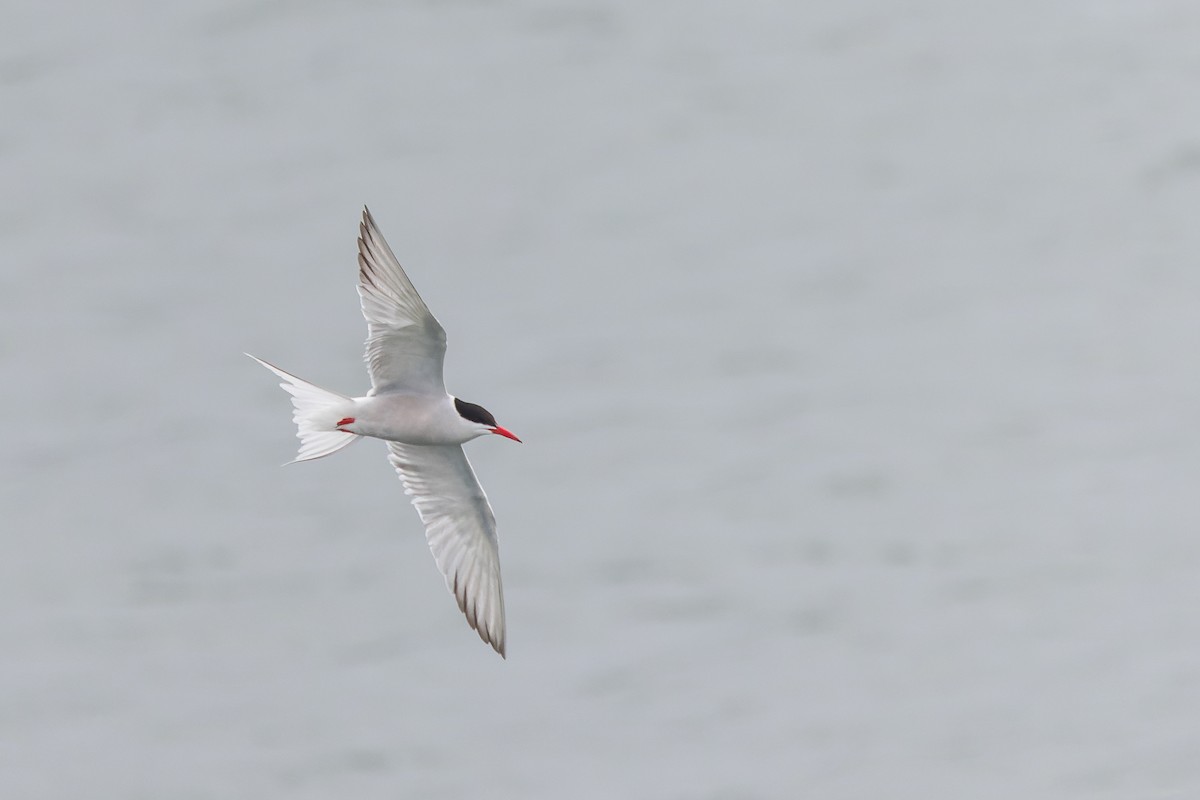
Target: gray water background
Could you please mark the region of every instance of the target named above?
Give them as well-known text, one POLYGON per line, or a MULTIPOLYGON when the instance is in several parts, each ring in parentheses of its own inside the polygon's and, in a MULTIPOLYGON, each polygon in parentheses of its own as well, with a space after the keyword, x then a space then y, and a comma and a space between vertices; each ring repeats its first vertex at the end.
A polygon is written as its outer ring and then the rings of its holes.
POLYGON ((1200 796, 1200 367, 1200 9, 1192 2, 841 3, 589 2, 8 2, 0 30, 0 442, 0 798, 85 798, 1191 798, 1200 796), (467 446, 500 520, 511 652, 502 662, 467 629, 431 562, 418 521, 376 442, 283 470, 295 447, 286 397, 243 349, 335 390, 364 391, 353 238, 366 201, 450 337, 449 389, 490 409, 527 444, 491 438, 467 446))

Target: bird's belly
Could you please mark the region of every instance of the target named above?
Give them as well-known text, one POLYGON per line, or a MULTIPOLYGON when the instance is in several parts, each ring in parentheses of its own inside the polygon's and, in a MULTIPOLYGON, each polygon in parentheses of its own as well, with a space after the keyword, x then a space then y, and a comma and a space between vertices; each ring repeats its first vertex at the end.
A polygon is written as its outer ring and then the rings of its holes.
POLYGON ((349 430, 357 434, 386 440, 418 445, 460 444, 474 437, 463 435, 462 428, 448 398, 444 401, 425 396, 389 395, 355 398, 358 414, 349 430))

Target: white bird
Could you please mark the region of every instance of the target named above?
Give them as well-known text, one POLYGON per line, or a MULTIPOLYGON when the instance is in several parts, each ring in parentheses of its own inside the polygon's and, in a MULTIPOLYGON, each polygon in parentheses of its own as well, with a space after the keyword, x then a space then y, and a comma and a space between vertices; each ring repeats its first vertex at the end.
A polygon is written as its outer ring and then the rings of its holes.
POLYGON ((365 396, 353 398, 322 389, 251 355, 250 357, 282 379, 281 387, 291 394, 300 447, 294 463, 324 457, 365 436, 386 440, 390 458, 426 529, 427 540, 439 568, 471 627, 504 658, 505 654, 505 616, 494 513, 460 445, 481 435, 494 434, 521 441, 482 407, 447 394, 443 378, 446 331, 428 309, 378 229, 368 209, 364 208, 358 241, 359 293, 368 328, 365 358, 373 388, 365 396))

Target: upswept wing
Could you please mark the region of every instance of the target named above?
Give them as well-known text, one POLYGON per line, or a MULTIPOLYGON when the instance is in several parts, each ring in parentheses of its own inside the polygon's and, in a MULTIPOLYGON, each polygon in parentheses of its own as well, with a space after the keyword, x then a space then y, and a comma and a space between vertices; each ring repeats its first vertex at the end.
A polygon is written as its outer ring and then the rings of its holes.
POLYGON ((427 540, 439 568, 471 627, 501 655, 505 657, 505 616, 495 519, 489 503, 460 445, 422 446, 388 442, 389 460, 396 469, 426 528, 427 540))
POLYGON ((371 395, 393 391, 401 391, 440 395, 445 393, 443 366, 446 344, 446 332, 422 300, 382 235, 368 209, 364 208, 358 241, 360 273, 358 289, 364 316, 368 324, 365 358, 372 383, 371 395))

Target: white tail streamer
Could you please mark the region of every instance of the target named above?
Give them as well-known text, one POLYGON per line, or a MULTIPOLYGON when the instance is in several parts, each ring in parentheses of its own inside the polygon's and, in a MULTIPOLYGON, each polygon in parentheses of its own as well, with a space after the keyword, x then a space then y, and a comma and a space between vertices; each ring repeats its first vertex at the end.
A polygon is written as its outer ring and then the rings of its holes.
POLYGON ((282 379, 281 387, 291 395, 294 409, 293 420, 297 427, 297 435, 301 443, 297 457, 288 464, 316 459, 329 455, 347 446, 362 437, 337 429, 337 422, 347 416, 353 416, 354 403, 351 398, 316 386, 247 353, 246 355, 282 379))

